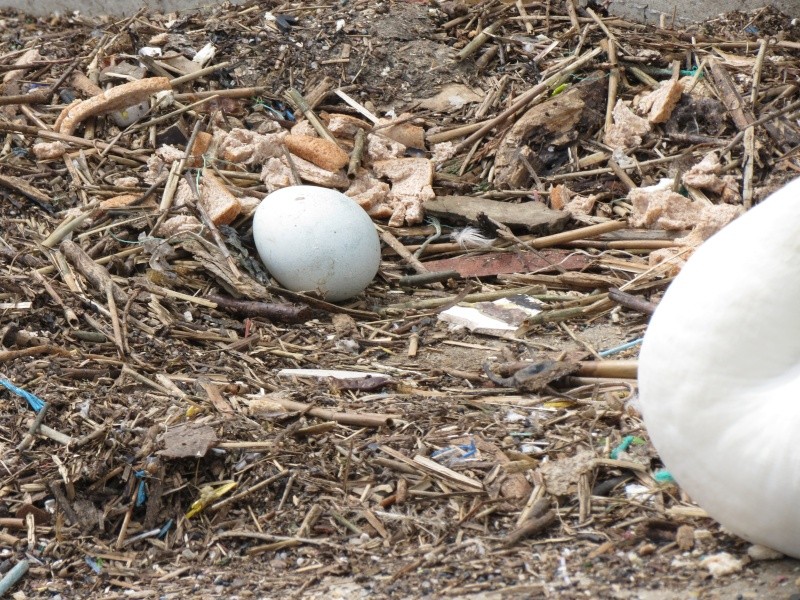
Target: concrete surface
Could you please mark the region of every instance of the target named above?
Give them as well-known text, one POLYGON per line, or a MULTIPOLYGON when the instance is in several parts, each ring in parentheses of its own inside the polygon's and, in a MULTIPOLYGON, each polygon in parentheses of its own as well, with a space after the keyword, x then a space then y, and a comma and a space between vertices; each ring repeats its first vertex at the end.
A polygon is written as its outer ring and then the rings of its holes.
MULTIPOLYGON (((0 8, 14 8, 34 15, 45 15, 57 12, 63 14, 77 10, 86 15, 97 15, 110 14, 122 16, 127 16, 133 14, 143 7, 147 7, 150 11, 164 13, 189 10, 201 6, 216 3, 212 0, 33 0, 0 0, 0 8)), ((234 4, 238 3, 234 0, 234 4)))
POLYGON ((698 22, 716 17, 721 14, 734 11, 751 11, 761 8, 766 5, 772 5, 793 18, 800 18, 800 0, 612 0, 609 7, 610 12, 629 19, 642 22, 657 23, 661 14, 666 14, 669 20, 675 12, 677 22, 698 22))
MULTIPOLYGON (((699 21, 715 17, 723 13, 735 10, 749 11, 770 4, 778 8, 792 17, 800 18, 800 0, 610 0, 610 12, 638 21, 657 22, 661 13, 667 14, 670 19, 674 10, 678 21, 699 21)), ((127 15, 134 13, 143 6, 157 12, 168 12, 186 10, 211 3, 210 0, 40 0, 32 2, 28 0, 0 0, 0 7, 14 8, 35 14, 64 13, 79 10, 86 15, 108 14, 127 15)))

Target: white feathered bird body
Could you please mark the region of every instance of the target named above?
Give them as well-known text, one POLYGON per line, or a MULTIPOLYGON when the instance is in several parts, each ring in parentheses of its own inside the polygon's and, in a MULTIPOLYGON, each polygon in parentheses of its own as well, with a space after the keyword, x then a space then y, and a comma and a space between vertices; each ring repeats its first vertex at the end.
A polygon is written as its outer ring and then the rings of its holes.
POLYGON ((741 537, 800 558, 800 179, 796 179, 711 237, 692 256, 667 291, 649 324, 639 358, 639 395, 646 428, 667 469, 686 492, 717 521, 741 537))

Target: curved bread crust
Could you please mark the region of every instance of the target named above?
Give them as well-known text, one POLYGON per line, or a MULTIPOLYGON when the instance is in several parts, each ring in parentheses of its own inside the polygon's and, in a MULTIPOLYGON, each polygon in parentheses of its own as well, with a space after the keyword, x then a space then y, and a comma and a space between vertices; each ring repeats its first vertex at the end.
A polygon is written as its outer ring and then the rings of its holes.
POLYGON ((56 121, 54 128, 56 132, 71 135, 75 130, 80 122, 90 117, 112 111, 119 110, 141 103, 157 92, 171 90, 170 78, 162 77, 155 77, 127 83, 114 87, 86 100, 73 102, 62 111, 56 121))
POLYGON ((290 152, 304 159, 325 170, 335 172, 347 165, 349 161, 349 155, 336 144, 328 140, 310 136, 289 134, 284 139, 284 143, 290 152))

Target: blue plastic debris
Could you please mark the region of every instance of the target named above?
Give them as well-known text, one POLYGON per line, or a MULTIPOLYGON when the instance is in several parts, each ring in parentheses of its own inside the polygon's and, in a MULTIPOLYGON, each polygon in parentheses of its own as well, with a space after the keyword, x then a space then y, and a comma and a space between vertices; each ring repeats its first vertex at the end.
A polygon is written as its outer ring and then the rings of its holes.
POLYGON ((45 403, 35 395, 14 385, 8 380, 4 378, 0 378, 0 384, 12 392, 26 399, 33 410, 39 412, 43 408, 45 403))
POLYGON ((169 519, 162 527, 157 535, 158 539, 164 539, 169 531, 172 527, 174 523, 174 519, 169 519))
POLYGON ((675 481, 673 477, 670 472, 665 469, 657 470, 653 475, 654 479, 659 483, 674 483, 675 481))
POLYGON ((604 357, 609 356, 628 349, 634 346, 642 343, 643 338, 639 338, 616 347, 612 348, 599 352, 599 357, 604 357))
POLYGON ((97 574, 102 574, 102 560, 96 560, 90 557, 86 556, 85 561, 90 568, 97 574))
POLYGON ((147 500, 147 485, 145 480, 148 476, 148 472, 144 470, 140 470, 135 472, 135 476, 139 479, 137 490, 135 503, 136 507, 140 507, 144 505, 147 500))
POLYGON ((623 438, 618 446, 611 450, 610 455, 611 459, 617 459, 621 453, 625 452, 631 445, 641 445, 645 443, 643 439, 639 437, 630 435, 623 438))
POLYGON ((473 438, 469 444, 465 444, 454 446, 448 446, 432 453, 431 458, 441 463, 454 464, 476 456, 477 450, 473 438))

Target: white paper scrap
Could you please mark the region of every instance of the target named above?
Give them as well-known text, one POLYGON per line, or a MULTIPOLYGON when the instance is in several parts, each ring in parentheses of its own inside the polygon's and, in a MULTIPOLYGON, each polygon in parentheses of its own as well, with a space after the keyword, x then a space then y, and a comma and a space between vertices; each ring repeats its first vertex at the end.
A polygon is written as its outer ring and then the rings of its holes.
POLYGON ((282 369, 276 375, 286 377, 328 378, 329 377, 337 379, 358 379, 370 377, 377 378, 389 378, 385 373, 342 370, 318 369, 282 369))

